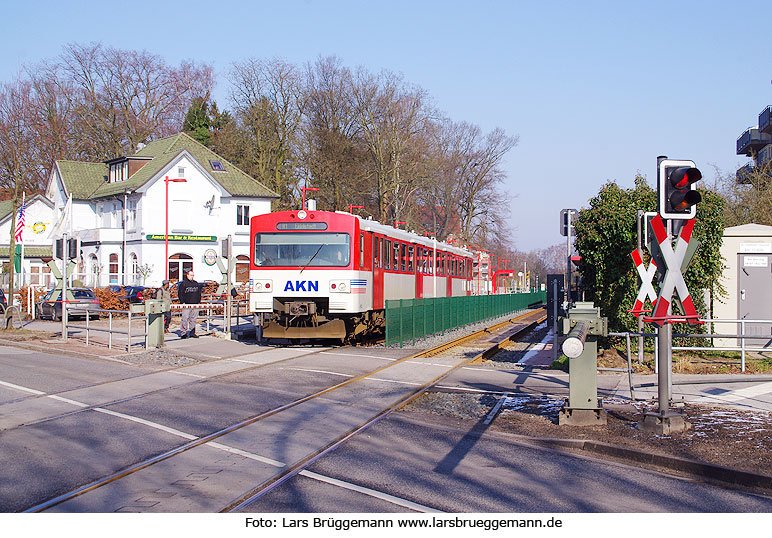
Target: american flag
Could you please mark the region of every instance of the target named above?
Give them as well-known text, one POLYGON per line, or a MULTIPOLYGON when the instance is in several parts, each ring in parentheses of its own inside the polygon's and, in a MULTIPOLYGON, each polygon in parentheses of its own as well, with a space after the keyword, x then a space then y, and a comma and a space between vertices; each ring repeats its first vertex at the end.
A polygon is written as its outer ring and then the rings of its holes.
POLYGON ((25 197, 23 196, 22 204, 19 210, 15 232, 15 242, 20 243, 22 242, 22 238, 25 221, 25 197))

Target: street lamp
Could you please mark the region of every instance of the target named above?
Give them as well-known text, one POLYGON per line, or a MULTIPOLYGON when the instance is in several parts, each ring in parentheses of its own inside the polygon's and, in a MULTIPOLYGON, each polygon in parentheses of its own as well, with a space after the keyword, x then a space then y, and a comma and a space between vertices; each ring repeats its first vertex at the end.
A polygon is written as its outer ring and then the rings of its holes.
POLYGON ((174 178, 170 179, 167 175, 164 179, 166 195, 165 214, 165 232, 164 236, 165 246, 165 279, 169 280, 168 279, 168 227, 169 205, 169 182, 186 182, 187 180, 183 178, 174 178))

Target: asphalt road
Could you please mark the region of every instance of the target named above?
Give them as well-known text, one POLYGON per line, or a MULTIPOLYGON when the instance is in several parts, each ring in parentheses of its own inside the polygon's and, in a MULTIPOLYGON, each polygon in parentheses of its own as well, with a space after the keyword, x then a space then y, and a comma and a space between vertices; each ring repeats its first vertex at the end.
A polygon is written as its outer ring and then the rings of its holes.
MULTIPOLYGON (((409 350, 343 350, 268 348, 209 338, 171 343, 182 352, 186 347, 208 357, 230 357, 167 371, 0 345, 0 429, 0 493, 0 511, 16 512, 245 418, 392 361, 409 350)), ((380 422, 316 463, 309 472, 294 478, 248 507, 246 511, 419 511, 423 510, 500 512, 695 511, 771 511, 770 499, 678 479, 631 467, 525 446, 488 433, 480 439, 468 431, 434 427, 391 418, 380 422)), ((440 359, 409 363, 343 395, 334 393, 292 415, 266 423, 267 429, 246 429, 216 447, 210 444, 158 465, 152 472, 57 507, 56 511, 217 511, 221 498, 231 498, 254 487, 289 462, 378 410, 381 401, 394 398, 408 390, 417 380, 448 368, 440 359), (196 494, 201 484, 212 484, 205 495, 196 494)), ((469 388, 515 382, 512 373, 468 369, 451 381, 469 388)), ((537 381, 565 387, 565 381, 542 373, 537 381)))

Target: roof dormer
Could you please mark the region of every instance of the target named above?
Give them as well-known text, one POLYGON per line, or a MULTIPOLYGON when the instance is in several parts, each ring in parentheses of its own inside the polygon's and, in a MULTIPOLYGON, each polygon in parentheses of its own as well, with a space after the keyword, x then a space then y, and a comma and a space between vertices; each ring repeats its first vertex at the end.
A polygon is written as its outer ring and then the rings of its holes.
POLYGON ((152 157, 134 157, 120 157, 105 161, 109 168, 107 178, 109 183, 114 183, 127 180, 152 159, 152 157))

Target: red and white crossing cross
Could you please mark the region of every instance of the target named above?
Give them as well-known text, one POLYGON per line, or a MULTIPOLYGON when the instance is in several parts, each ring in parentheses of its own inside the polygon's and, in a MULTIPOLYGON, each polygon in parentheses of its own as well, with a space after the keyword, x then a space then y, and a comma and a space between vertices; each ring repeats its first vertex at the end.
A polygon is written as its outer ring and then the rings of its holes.
POLYGON ((652 283, 652 278, 656 275, 657 267, 653 259, 648 267, 645 267, 641 252, 638 248, 630 252, 641 280, 641 285, 633 309, 631 313, 637 317, 642 313, 645 301, 648 296, 652 304, 656 303, 657 296, 652 283))
POLYGON ((666 269, 665 277, 660 287, 659 294, 654 309, 653 317, 659 326, 663 326, 672 300, 673 291, 677 292, 682 304, 686 316, 695 318, 698 316, 681 271, 681 266, 685 257, 694 226, 694 219, 689 219, 680 231, 674 252, 670 238, 661 217, 657 215, 652 219, 651 223, 666 269))

